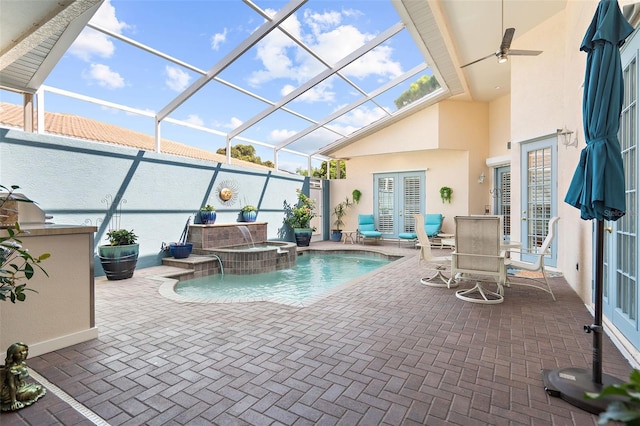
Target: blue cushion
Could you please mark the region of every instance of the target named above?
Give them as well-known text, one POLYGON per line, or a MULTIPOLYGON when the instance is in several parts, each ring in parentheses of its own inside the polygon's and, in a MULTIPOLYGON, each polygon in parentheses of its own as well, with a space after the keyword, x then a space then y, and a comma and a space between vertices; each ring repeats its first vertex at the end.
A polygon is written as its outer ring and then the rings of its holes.
POLYGON ((424 226, 428 237, 432 237, 440 233, 443 219, 442 214, 425 214, 425 222, 424 226))
POLYGON ((361 230, 360 232, 363 236, 373 238, 381 237, 382 233, 378 231, 363 231, 361 230))
POLYGON ((417 239, 417 234, 412 232, 407 232, 403 233, 400 233, 398 236, 399 238, 404 239, 417 239))

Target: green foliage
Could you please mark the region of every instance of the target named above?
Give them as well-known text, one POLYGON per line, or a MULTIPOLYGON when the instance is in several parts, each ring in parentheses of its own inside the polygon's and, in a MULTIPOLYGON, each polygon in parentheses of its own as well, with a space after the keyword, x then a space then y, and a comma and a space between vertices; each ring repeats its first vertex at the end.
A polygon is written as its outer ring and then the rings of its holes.
MULTIPOLYGON (((29 233, 21 229, 19 223, 16 222, 13 228, 6 229, 6 234, 0 235, 0 300, 5 301, 9 300, 13 303, 25 301, 26 297, 25 291, 36 291, 27 287, 27 281, 33 278, 37 268, 41 271, 48 277, 47 273, 39 264, 51 256, 48 252, 39 256, 33 256, 27 250, 22 248, 22 241, 18 238, 29 233)), ((10 188, 0 185, 0 191, 4 192, 0 200, 0 210, 6 209, 4 206, 7 201, 11 200, 11 194, 20 188, 16 185, 12 185, 10 188)), ((15 201, 22 202, 32 202, 31 200, 23 199, 15 199, 15 201)))
POLYGON ((450 203, 451 203, 452 192, 453 192, 451 188, 449 187, 444 186, 440 188, 440 193, 441 199, 443 203, 446 201, 450 203))
POLYGON ((359 203, 362 194, 360 190, 356 189, 355 188, 352 192, 352 197, 354 202, 357 204, 359 203))
POLYGON ((209 204, 207 204, 199 209, 202 211, 215 211, 215 207, 209 204))
POLYGON ((286 214, 285 223, 289 224, 292 228, 310 228, 310 220, 315 217, 315 200, 313 200, 297 189, 297 204, 293 207, 287 204, 285 206, 285 212, 286 214))
POLYGON ((341 228, 344 224, 343 218, 347 215, 347 210, 354 204, 347 196, 344 201, 338 204, 334 207, 333 216, 337 217, 334 223, 337 231, 341 231, 341 228))
POLYGON ((436 76, 430 76, 424 75, 411 84, 409 89, 403 92, 398 98, 393 101, 398 109, 403 108, 411 103, 420 99, 440 88, 440 85, 435 77, 436 76))
POLYGON ((257 208, 255 206, 251 205, 246 205, 241 208, 242 213, 243 212, 246 212, 257 211, 257 208))
POLYGON ((600 393, 585 393, 585 399, 616 398, 608 404, 606 411, 600 413, 598 424, 606 424, 610 421, 618 421, 623 422, 627 425, 640 425, 640 371, 634 369, 631 374, 629 382, 618 384, 609 385, 603 388, 600 393))
MULTIPOLYGON (((335 179, 346 178, 346 165, 344 161, 340 161, 340 166, 338 170, 338 175, 336 175, 336 160, 331 160, 328 162, 324 161, 319 168, 312 168, 311 173, 311 177, 325 179, 329 177, 331 179, 335 179), (329 164, 329 176, 327 173, 327 164, 329 164)), ((309 176, 308 170, 301 167, 296 169, 296 173, 303 176, 309 176)))
POLYGON ((134 234, 133 230, 129 231, 125 229, 109 230, 106 235, 107 239, 112 246, 124 245, 128 245, 135 244, 138 237, 134 234))
MULTIPOLYGON (((252 145, 237 144, 237 145, 231 147, 231 157, 234 158, 262 165, 269 167, 274 168, 275 166, 273 162, 268 160, 263 162, 260 157, 256 155, 256 151, 254 146, 252 145)), ((226 148, 220 148, 215 152, 219 154, 226 155, 226 148)))

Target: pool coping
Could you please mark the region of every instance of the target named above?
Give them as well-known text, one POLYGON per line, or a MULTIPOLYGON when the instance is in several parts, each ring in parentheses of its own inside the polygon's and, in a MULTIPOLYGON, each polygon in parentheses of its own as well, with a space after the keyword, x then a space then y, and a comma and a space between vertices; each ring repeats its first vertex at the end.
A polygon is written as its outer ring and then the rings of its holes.
POLYGON ((390 263, 353 279, 328 290, 318 295, 310 297, 302 301, 292 301, 277 297, 233 298, 203 298, 179 295, 175 291, 175 287, 180 280, 174 277, 176 273, 171 273, 163 275, 151 276, 148 278, 160 282, 158 290, 159 294, 169 300, 180 303, 220 304, 241 303, 269 302, 289 306, 301 308, 308 307, 321 300, 343 290, 347 287, 358 283, 377 273, 383 272, 387 269, 409 259, 413 256, 389 253, 382 250, 356 249, 343 249, 323 248, 305 247, 298 250, 300 254, 308 251, 329 252, 336 254, 370 254, 374 253, 392 260, 390 263))

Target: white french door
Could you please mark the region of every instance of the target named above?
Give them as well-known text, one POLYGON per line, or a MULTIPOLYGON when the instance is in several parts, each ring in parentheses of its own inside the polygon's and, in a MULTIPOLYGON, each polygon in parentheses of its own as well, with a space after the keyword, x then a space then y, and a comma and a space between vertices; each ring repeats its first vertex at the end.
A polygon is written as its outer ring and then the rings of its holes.
POLYGON ((425 177, 424 172, 406 172, 402 173, 383 173, 374 175, 374 213, 377 229, 382 233, 384 238, 396 238, 400 232, 415 232, 415 225, 413 215, 424 212, 424 197, 425 177))
MULTIPOLYGON (((557 214, 557 140, 555 136, 521 144, 521 210, 520 218, 522 222, 520 240, 524 251, 534 252, 536 248, 540 247, 547 235, 549 219, 557 214)), ((551 254, 546 256, 544 260, 546 266, 556 266, 557 256, 557 243, 555 238, 551 247, 551 254)), ((533 262, 537 259, 531 255, 522 254, 522 259, 528 262, 533 262)))

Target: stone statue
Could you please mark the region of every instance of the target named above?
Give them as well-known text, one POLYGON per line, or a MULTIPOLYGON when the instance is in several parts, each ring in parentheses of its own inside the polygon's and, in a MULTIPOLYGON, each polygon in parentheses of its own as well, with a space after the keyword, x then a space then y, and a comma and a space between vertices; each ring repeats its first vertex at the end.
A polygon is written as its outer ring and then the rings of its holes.
POLYGON ((3 411, 14 411, 30 405, 46 394, 46 389, 40 385, 35 383, 30 383, 26 381, 29 377, 26 361, 28 354, 28 346, 20 341, 11 345, 7 350, 5 365, 0 365, 0 409, 3 411))

